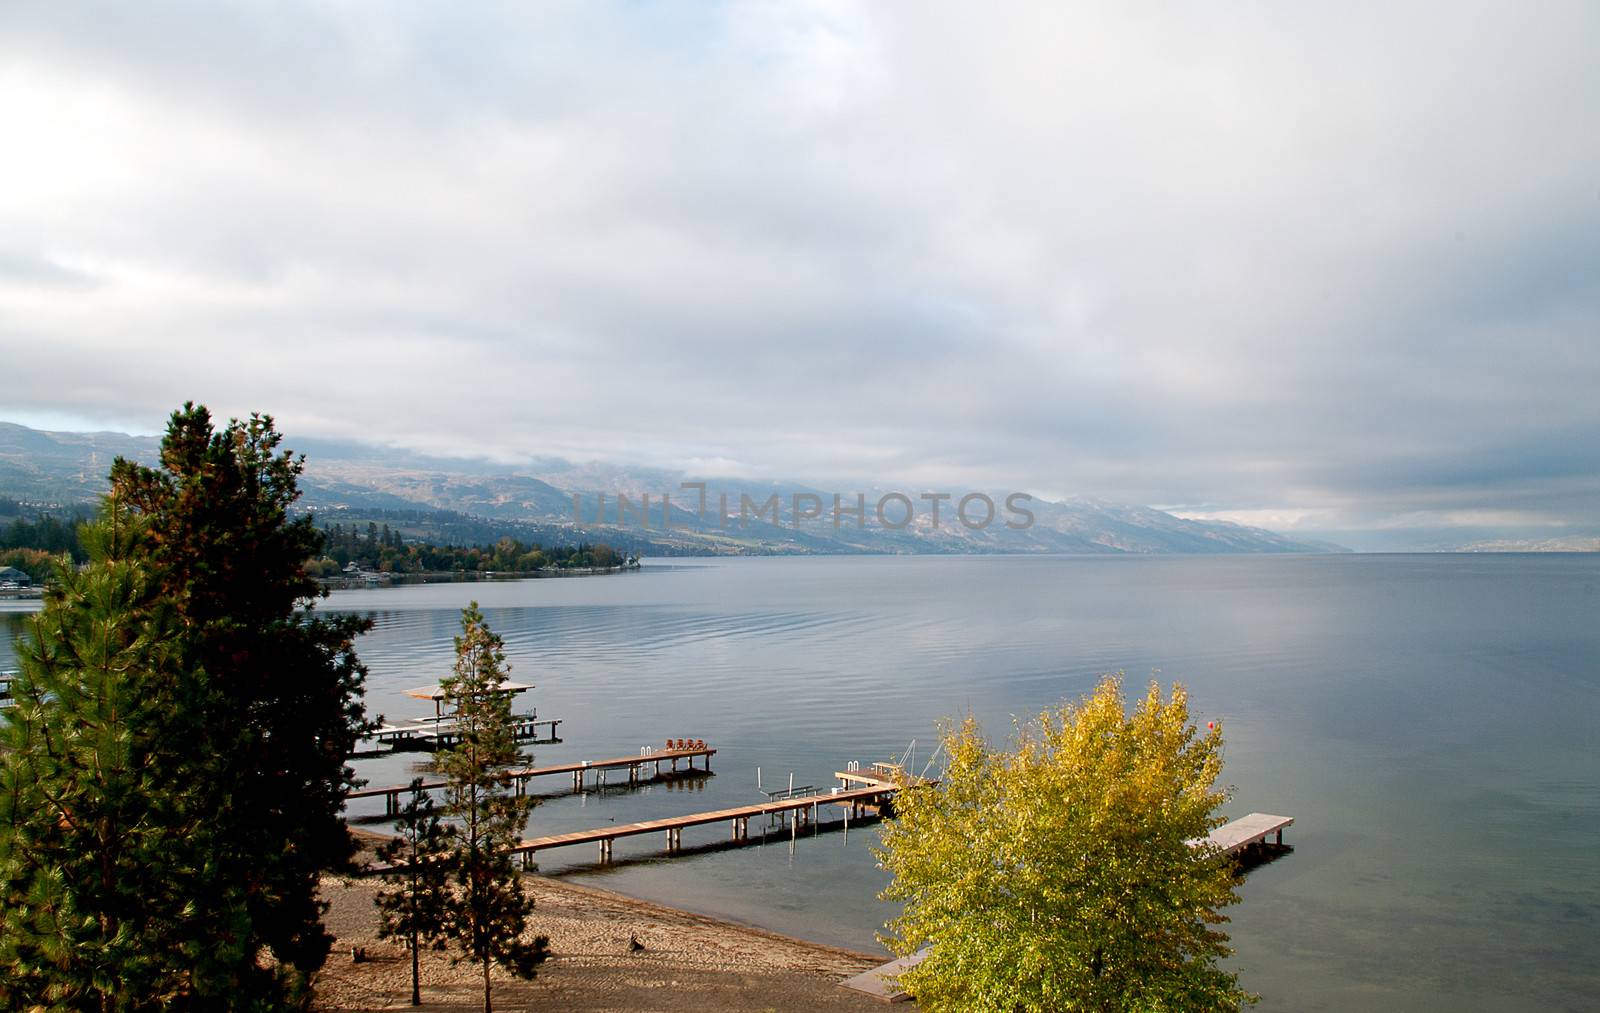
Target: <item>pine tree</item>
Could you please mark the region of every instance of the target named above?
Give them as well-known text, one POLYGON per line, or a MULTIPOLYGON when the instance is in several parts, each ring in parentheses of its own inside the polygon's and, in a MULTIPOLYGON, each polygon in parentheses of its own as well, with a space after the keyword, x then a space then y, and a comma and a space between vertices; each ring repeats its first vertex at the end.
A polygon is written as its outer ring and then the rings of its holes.
POLYGON ((179 628, 183 671, 204 674, 183 694, 168 721, 168 743, 182 772, 176 804, 195 821, 189 843, 204 855, 198 871, 203 880, 186 902, 215 938, 194 957, 214 967, 197 987, 239 1008, 303 998, 311 975, 326 959, 332 940, 319 921, 326 905, 316 897, 320 870, 347 867, 355 849, 341 815, 344 794, 355 778, 345 761, 364 725, 360 698, 365 672, 353 650, 352 639, 371 624, 357 617, 322 618, 311 609, 321 590, 301 564, 319 553, 322 538, 309 517, 289 519, 303 463, 284 451, 270 417, 256 415, 215 432, 207 409, 187 404, 170 419, 157 470, 118 460, 111 471, 112 495, 146 520, 147 543, 143 554, 179 628), (242 914, 232 906, 236 895, 247 898, 242 914))
POLYGON ((453 828, 443 823, 431 797, 423 790, 421 777, 412 782, 412 796, 395 821, 397 836, 378 848, 379 860, 400 870, 381 888, 375 900, 380 912, 379 938, 404 938, 410 950, 412 967, 412 1005, 420 1005, 420 949, 424 944, 434 949, 444 949, 444 929, 450 901, 449 876, 454 834, 453 828))
POLYGON ((521 759, 514 736, 510 695, 500 690, 508 670, 502 640, 487 627, 474 601, 462 613, 462 634, 455 639, 457 658, 452 675, 442 682, 443 693, 454 705, 456 744, 439 754, 436 762, 446 779, 449 810, 457 825, 454 865, 456 882, 446 929, 464 959, 482 966, 484 1013, 492 1013, 491 966, 498 963, 519 977, 531 979, 548 955, 548 938, 521 939, 534 907, 508 852, 518 841, 532 803, 526 796, 516 794, 504 772, 521 759))
MULTIPOLYGON (((193 674, 185 670, 177 618, 144 563, 147 526, 112 498, 97 522, 83 529, 91 563, 80 572, 63 559, 57 586, 31 624, 19 655, 21 669, 0 732, 5 749, 0 769, 0 1005, 6 1008, 135 1009, 182 1006, 195 998, 210 968, 229 954, 228 917, 200 924, 188 902, 197 890, 204 858, 195 848, 196 818, 178 799, 183 773, 167 746, 174 716, 195 689, 193 674)), ((243 893, 235 887, 212 899, 211 909, 237 917, 244 909, 243 893)))

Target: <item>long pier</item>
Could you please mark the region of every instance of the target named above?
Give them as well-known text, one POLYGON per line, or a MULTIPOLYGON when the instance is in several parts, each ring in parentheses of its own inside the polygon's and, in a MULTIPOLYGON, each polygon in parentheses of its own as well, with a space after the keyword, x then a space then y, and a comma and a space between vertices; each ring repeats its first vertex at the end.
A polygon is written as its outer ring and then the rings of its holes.
MULTIPOLYGON (((501 775, 504 780, 515 783, 518 794, 526 794, 528 781, 538 777, 571 774, 574 792, 583 790, 587 772, 594 771, 598 776, 598 783, 603 785, 606 771, 627 769, 627 783, 634 784, 644 779, 643 772, 647 766, 653 769, 653 776, 662 776, 662 763, 670 763, 670 773, 678 773, 680 760, 687 765, 685 772, 696 770, 695 759, 704 758, 703 771, 710 772, 710 758, 718 751, 697 740, 694 746, 596 761, 582 761, 559 765, 508 770, 501 775)), ((355 790, 346 794, 347 800, 380 797, 385 799, 387 815, 396 815, 401 807, 401 798, 413 790, 413 783, 355 790)), ((441 780, 423 781, 420 787, 424 790, 434 790, 446 787, 447 781, 441 780)))
POLYGON ((712 811, 527 839, 509 851, 523 856, 524 866, 531 866, 537 851, 560 847, 592 843, 598 844, 600 862, 610 861, 614 843, 619 838, 660 832, 665 834, 668 854, 681 851, 682 829, 724 822, 730 823, 731 840, 748 840, 750 819, 781 814, 799 823, 815 823, 821 806, 838 805, 846 808, 846 820, 880 809, 892 798, 899 787, 884 781, 865 786, 835 791, 829 794, 814 794, 712 811))

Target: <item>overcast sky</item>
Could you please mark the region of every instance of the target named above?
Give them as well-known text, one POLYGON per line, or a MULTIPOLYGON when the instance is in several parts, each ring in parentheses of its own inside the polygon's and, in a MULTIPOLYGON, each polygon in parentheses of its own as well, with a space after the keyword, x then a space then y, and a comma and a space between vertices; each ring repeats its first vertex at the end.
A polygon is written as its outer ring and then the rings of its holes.
POLYGON ((853 4, 4 3, 0 13, 0 418, 41 426, 152 432, 188 397, 224 415, 267 410, 286 431, 512 459, 544 454, 877 487, 977 485, 1146 503, 1303 533, 1600 530, 1600 4, 853 4))

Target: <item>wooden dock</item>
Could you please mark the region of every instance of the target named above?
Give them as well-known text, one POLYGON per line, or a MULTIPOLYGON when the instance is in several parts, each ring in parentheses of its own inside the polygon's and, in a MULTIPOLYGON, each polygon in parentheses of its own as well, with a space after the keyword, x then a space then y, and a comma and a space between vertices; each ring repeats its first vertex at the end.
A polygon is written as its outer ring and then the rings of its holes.
POLYGON ((593 843, 598 845, 600 862, 611 860, 614 842, 619 838, 660 832, 665 834, 667 853, 672 854, 681 850, 681 834, 685 828, 729 822, 731 839, 738 841, 748 840, 750 819, 781 815, 798 825, 815 823, 821 807, 833 805, 844 807, 846 821, 877 811, 887 804, 898 789, 896 785, 881 782, 871 785, 835 791, 829 794, 815 794, 717 810, 522 840, 511 852, 524 856, 524 864, 530 866, 537 851, 560 847, 593 843))
MULTIPOLYGON (((412 718, 401 723, 380 726, 367 735, 364 740, 388 749, 357 750, 351 758, 380 756, 399 751, 434 751, 452 746, 457 738, 454 709, 446 706, 453 701, 441 684, 405 690, 407 696, 432 702, 435 707, 434 714, 412 718)), ((562 719, 539 719, 536 710, 531 709, 525 712, 511 714, 515 741, 557 741, 557 731, 562 719), (540 728, 548 728, 548 736, 540 736, 540 728)), ((535 688, 532 684, 505 681, 493 691, 499 695, 514 698, 535 688)))
MULTIPOLYGON (((389 752, 408 751, 434 751, 448 747, 455 742, 456 735, 453 722, 447 717, 443 718, 424 717, 413 719, 409 724, 385 725, 373 730, 367 738, 387 747, 389 752)), ((557 730, 563 719, 539 719, 535 713, 513 715, 513 737, 516 741, 557 742, 557 730), (540 735, 539 729, 548 727, 548 735, 540 735)), ((380 751, 362 751, 352 755, 360 757, 387 755, 380 751)))
POLYGON ((1265 844, 1268 835, 1275 835, 1275 845, 1281 847, 1283 843, 1283 830, 1294 823, 1294 818, 1262 813, 1251 813, 1211 831, 1206 840, 1220 849, 1224 854, 1236 855, 1252 846, 1265 844))
POLYGON ((835 772, 835 776, 844 786, 859 785, 863 786, 917 782, 921 780, 909 775, 899 763, 875 762, 864 768, 852 761, 847 770, 835 772))
MULTIPOLYGON (((653 777, 663 776, 662 764, 670 763, 669 774, 699 770, 710 773, 710 759, 717 751, 697 740, 694 746, 597 761, 582 761, 559 765, 508 770, 503 775, 504 779, 515 783, 518 795, 526 793, 528 782, 534 778, 567 774, 572 776, 573 791, 582 791, 588 772, 595 772, 598 785, 604 785, 607 771, 626 770, 628 785, 647 779, 643 771, 651 767, 653 777), (704 758, 703 768, 695 768, 696 758, 704 758), (680 771, 679 762, 686 763, 686 768, 680 771)), ((384 797, 388 816, 397 814, 402 806, 401 797, 413 791, 413 784, 404 784, 355 790, 346 794, 347 799, 384 797)), ((444 780, 423 781, 422 790, 437 790, 447 786, 444 780)))
MULTIPOLYGON (((1224 854, 1236 856, 1253 846, 1264 845, 1269 835, 1275 835, 1275 846, 1282 846, 1282 831, 1294 822, 1294 818, 1262 813, 1251 813, 1212 831, 1203 841, 1217 846, 1224 854)), ((887 1002, 906 1001, 912 997, 899 985, 898 976, 918 964, 928 956, 929 948, 923 948, 908 956, 891 961, 841 982, 841 986, 887 1002)), ((1201 838, 1188 842, 1194 847, 1203 842, 1201 838)))

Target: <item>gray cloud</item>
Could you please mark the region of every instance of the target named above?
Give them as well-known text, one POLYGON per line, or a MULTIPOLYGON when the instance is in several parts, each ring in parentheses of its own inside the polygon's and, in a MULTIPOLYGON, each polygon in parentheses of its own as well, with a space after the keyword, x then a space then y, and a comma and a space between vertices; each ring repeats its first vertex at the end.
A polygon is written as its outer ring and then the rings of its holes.
POLYGON ((296 432, 498 456, 560 454, 682 466, 718 458, 812 482, 966 481, 1143 502, 1339 535, 1360 528, 1480 528, 1483 518, 1590 530, 1600 526, 1593 447, 1600 445, 1600 133, 1600 70, 1590 56, 1600 17, 1591 4, 1451 6, 1038 9, 929 4, 523 5, 15 5, 0 11, 0 129, 12 140, 0 190, 0 349, 9 373, 2 415, 147 422, 192 396, 227 414, 266 408, 296 432))

